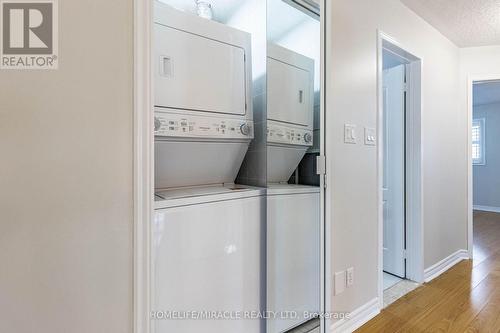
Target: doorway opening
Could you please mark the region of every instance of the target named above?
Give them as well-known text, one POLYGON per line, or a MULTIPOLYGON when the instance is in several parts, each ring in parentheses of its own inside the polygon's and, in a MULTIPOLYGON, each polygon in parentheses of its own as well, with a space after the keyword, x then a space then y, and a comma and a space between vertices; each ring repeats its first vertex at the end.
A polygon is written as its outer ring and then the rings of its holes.
POLYGON ((498 168, 500 167, 500 157, 498 146, 500 127, 500 75, 495 76, 477 76, 469 80, 469 111, 468 115, 469 129, 469 223, 468 227, 469 245, 469 255, 474 261, 475 266, 492 256, 498 247, 497 239, 500 229, 497 225, 500 220, 500 205, 498 168))
POLYGON ((402 58, 388 50, 383 49, 383 81, 384 103, 383 114, 384 120, 383 129, 384 165, 383 188, 383 207, 384 220, 383 259, 384 291, 406 278, 406 201, 406 150, 405 146, 406 138, 406 103, 407 93, 406 88, 407 82, 407 60, 402 58))
POLYGON ((385 307, 415 288, 423 281, 422 211, 421 142, 420 126, 421 122, 421 96, 420 92, 421 60, 413 54, 407 51, 392 39, 380 32, 379 37, 379 96, 378 131, 379 143, 378 147, 379 185, 379 295, 380 307, 385 307))

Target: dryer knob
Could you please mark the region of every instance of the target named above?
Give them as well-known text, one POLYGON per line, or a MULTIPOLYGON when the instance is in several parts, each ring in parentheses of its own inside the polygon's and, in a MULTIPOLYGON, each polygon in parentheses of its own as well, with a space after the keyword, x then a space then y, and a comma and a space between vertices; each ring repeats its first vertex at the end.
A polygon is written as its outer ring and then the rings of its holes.
POLYGON ((242 134, 246 136, 249 135, 251 130, 249 125, 247 124, 243 124, 240 126, 240 130, 242 134))
POLYGON ((304 141, 307 143, 311 143, 312 141, 312 135, 309 133, 305 133, 304 136, 304 141))
POLYGON ((157 117, 155 117, 154 120, 154 131, 156 131, 160 130, 161 126, 161 123, 159 118, 157 117))

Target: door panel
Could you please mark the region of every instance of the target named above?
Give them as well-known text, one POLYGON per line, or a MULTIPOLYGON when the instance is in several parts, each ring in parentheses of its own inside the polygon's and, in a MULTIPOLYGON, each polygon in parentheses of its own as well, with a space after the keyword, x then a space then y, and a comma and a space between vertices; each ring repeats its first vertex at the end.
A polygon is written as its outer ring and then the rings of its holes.
POLYGON ((384 136, 383 140, 384 150, 383 208, 383 216, 384 220, 383 229, 383 271, 405 278, 405 261, 404 257, 405 241, 405 121, 405 109, 404 86, 405 66, 401 65, 384 71, 383 83, 384 95, 384 136))

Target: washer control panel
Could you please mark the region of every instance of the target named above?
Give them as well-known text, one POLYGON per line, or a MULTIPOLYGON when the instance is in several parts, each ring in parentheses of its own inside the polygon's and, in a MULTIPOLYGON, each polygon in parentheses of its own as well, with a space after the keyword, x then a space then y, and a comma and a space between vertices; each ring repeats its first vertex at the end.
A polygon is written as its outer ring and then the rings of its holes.
POLYGON ((253 124, 251 121, 202 116, 184 115, 172 113, 155 112, 154 123, 154 130, 155 136, 172 137, 202 137, 217 138, 240 139, 253 139, 254 135, 253 124))
POLYGON ((280 125, 273 124, 269 124, 267 131, 267 140, 268 142, 294 145, 313 146, 313 131, 305 129, 301 129, 280 125))

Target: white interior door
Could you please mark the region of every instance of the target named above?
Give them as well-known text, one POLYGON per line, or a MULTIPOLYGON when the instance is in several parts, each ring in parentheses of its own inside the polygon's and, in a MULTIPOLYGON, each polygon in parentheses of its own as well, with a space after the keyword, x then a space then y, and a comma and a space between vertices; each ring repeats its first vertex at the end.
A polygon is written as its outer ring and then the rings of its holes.
POLYGON ((389 69, 384 70, 383 79, 384 103, 384 136, 383 140, 384 150, 383 208, 384 220, 383 227, 383 271, 405 278, 405 258, 404 254, 405 246, 405 100, 404 93, 405 65, 400 65, 389 69))

